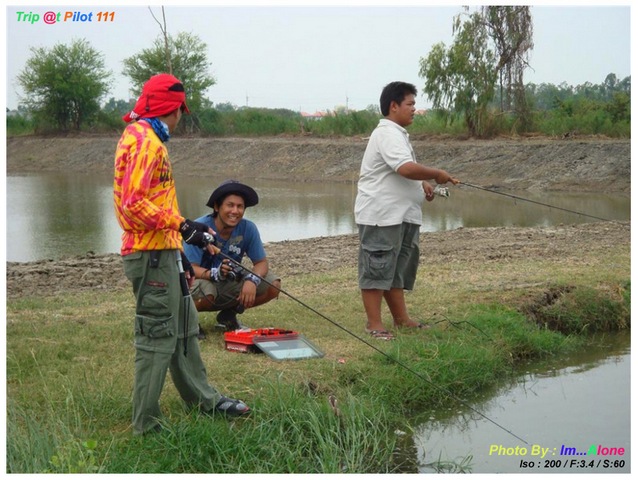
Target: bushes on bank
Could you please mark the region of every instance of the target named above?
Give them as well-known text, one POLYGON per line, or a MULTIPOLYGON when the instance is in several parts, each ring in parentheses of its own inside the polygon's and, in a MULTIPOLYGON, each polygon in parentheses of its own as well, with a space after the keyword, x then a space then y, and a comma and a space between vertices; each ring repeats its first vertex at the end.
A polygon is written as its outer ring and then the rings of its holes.
MULTIPOLYGON (((342 136, 369 136, 382 116, 373 110, 325 112, 320 116, 305 116, 292 110, 256 108, 231 108, 217 109, 209 107, 192 114, 188 122, 181 122, 175 135, 218 136, 244 136, 311 135, 319 137, 342 136)), ((631 120, 626 117, 619 117, 609 105, 601 104, 594 108, 577 110, 567 109, 538 110, 533 114, 531 124, 527 131, 520 128, 513 115, 493 110, 485 118, 488 136, 537 134, 555 137, 566 137, 576 135, 599 135, 614 138, 631 138, 631 120)), ((465 138, 468 134, 463 118, 434 110, 415 116, 413 124, 407 130, 413 135, 445 135, 465 138)), ((44 119, 30 116, 21 111, 7 116, 7 136, 59 133, 44 119)), ((81 130, 90 133, 119 132, 124 126, 120 112, 100 111, 96 121, 81 130)))

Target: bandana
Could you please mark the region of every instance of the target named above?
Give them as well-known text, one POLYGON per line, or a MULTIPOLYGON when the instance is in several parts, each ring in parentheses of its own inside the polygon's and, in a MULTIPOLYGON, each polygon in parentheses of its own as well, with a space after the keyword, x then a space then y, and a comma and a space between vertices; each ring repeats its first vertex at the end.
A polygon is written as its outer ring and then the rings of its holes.
POLYGON ((143 117, 139 120, 143 120, 149 123, 162 142, 167 143, 170 137, 168 125, 167 125, 156 117, 150 118, 143 117))
POLYGON ((132 111, 122 117, 124 121, 128 123, 141 117, 150 118, 162 116, 170 113, 178 108, 183 107, 185 113, 190 113, 185 101, 186 96, 182 83, 174 76, 167 74, 159 74, 150 78, 144 85, 141 94, 132 111))

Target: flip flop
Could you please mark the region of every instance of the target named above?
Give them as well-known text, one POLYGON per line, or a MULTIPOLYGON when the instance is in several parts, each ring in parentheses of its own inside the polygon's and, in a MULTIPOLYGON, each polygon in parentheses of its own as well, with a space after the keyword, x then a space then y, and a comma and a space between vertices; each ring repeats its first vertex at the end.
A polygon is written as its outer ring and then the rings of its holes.
POLYGON ((395 338, 395 336, 390 332, 386 330, 372 330, 366 329, 366 332, 372 336, 374 338, 387 341, 396 339, 395 338))

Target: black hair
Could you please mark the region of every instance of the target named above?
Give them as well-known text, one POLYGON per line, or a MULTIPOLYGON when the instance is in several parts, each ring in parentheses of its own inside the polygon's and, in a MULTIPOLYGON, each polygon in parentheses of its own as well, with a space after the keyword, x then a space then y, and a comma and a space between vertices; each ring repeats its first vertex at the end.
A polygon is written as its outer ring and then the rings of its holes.
POLYGON ((389 115, 390 111, 390 106, 393 101, 399 105, 404 101, 405 96, 411 94, 417 96, 417 90, 414 85, 406 82, 395 81, 386 85, 383 90, 380 97, 380 104, 381 112, 384 117, 389 115))

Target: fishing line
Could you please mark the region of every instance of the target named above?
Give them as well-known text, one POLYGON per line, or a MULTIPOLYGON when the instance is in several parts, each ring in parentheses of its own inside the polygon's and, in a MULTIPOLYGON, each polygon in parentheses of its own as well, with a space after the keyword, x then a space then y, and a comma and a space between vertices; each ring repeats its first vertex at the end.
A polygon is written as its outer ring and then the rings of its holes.
POLYGON ((444 322, 446 322, 456 328, 460 329, 459 325, 463 323, 465 323, 469 325, 480 332, 486 337, 490 340, 494 340, 489 335, 472 323, 468 321, 464 320, 455 322, 451 320, 444 315, 443 314, 444 320, 440 320, 432 323, 436 324, 444 322))
POLYGON ((388 354, 371 343, 352 332, 338 323, 281 288, 275 285, 259 275, 253 272, 235 259, 220 251, 218 254, 249 273, 256 276, 262 281, 269 285, 327 321, 368 346, 396 364, 413 374, 425 382, 480 416, 494 425, 529 446, 529 443, 514 433, 490 418, 470 405, 448 390, 434 383, 429 379, 406 364, 388 354))
POLYGON ((518 200, 527 202, 547 207, 554 209, 560 210, 579 215, 604 221, 611 221, 611 220, 568 209, 545 203, 514 195, 502 192, 497 191, 484 187, 460 181, 459 184, 496 194, 504 196, 518 200))

